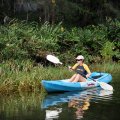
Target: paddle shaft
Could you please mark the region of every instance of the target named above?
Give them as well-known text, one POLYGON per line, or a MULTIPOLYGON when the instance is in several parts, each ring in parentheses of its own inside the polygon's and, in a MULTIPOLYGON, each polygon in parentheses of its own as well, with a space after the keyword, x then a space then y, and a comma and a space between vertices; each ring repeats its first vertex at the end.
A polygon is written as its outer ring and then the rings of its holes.
MULTIPOLYGON (((87 79, 87 78, 84 74, 80 73, 77 74, 79 74, 83 76, 83 77, 87 79)), ((90 79, 94 81, 95 83, 96 81, 96 80, 92 78, 88 77, 90 79)))

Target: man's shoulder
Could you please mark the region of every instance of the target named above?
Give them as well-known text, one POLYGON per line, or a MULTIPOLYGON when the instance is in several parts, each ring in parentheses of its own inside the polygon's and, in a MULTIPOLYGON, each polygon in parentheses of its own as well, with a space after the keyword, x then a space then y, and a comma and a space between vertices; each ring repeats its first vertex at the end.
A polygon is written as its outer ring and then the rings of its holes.
POLYGON ((87 64, 83 63, 83 66, 89 66, 87 64))

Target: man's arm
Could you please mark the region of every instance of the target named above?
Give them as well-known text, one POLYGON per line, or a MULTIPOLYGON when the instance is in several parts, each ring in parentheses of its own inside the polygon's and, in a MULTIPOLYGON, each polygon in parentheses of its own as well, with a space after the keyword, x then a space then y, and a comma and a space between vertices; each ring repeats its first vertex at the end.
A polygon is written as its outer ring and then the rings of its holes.
POLYGON ((87 79, 91 74, 91 72, 89 68, 86 64, 83 64, 84 69, 86 70, 88 74, 86 75, 87 79))

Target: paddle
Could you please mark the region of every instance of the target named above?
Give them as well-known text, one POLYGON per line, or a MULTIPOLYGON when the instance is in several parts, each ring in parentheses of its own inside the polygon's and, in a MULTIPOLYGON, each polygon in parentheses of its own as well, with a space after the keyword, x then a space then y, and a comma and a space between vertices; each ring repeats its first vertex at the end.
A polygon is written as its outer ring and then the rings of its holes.
MULTIPOLYGON (((98 83, 102 89, 103 88, 105 90, 113 90, 113 87, 110 85, 104 82, 100 82, 94 79, 89 77, 89 79, 93 80, 93 81, 98 83)), ((47 55, 46 58, 47 60, 53 63, 58 64, 62 64, 62 62, 60 62, 60 60, 56 57, 52 55, 47 55)), ((82 74, 85 78, 86 76, 82 74)))
POLYGON ((60 62, 60 60, 56 57, 52 55, 47 55, 46 58, 47 60, 55 64, 62 64, 62 62, 60 62))
MULTIPOLYGON (((89 79, 93 80, 93 81, 98 83, 102 89, 107 90, 111 90, 112 92, 113 88, 111 85, 110 85, 104 82, 100 82, 96 80, 98 79, 94 79, 90 77, 88 77, 89 79)), ((84 76, 86 79, 86 76, 83 74, 80 75, 84 76)))

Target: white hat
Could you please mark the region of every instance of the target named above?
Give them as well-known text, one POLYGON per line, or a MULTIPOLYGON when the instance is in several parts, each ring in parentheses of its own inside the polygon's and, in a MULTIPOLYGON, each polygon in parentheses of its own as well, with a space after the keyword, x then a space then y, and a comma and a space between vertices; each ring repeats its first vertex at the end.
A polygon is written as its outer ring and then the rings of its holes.
POLYGON ((80 55, 76 57, 76 59, 80 59, 84 60, 84 57, 81 55, 80 55))

